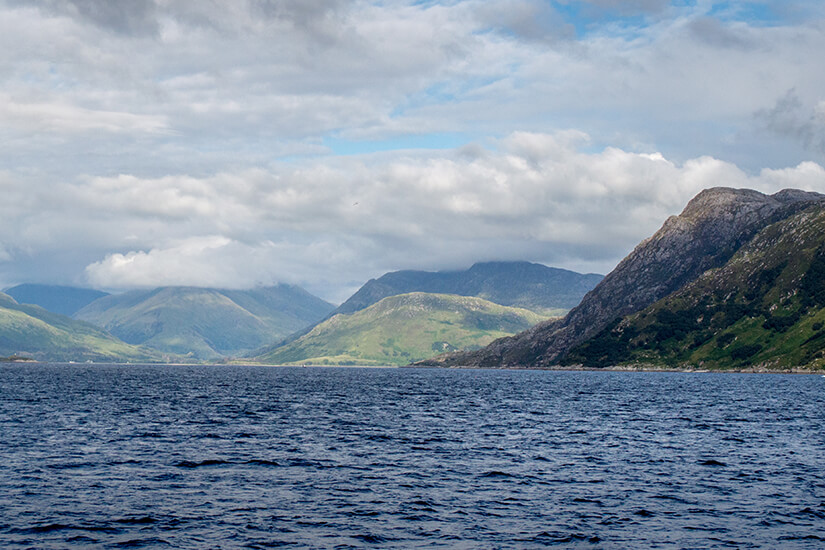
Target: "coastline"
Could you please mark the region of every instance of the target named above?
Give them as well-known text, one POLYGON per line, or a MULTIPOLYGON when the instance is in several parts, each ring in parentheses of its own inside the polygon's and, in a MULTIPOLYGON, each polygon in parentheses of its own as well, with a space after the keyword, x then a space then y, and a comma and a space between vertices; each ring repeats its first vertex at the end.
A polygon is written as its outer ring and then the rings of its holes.
POLYGON ((570 372, 592 372, 687 373, 703 374, 708 373, 765 374, 786 374, 825 375, 825 369, 813 369, 801 367, 783 368, 770 368, 763 366, 755 366, 721 369, 663 366, 647 364, 621 365, 599 368, 580 365, 540 367, 521 367, 517 366, 497 367, 420 365, 317 365, 313 364, 299 365, 288 365, 247 362, 159 363, 140 363, 45 361, 23 358, 0 358, 0 364, 31 364, 81 366, 110 365, 127 366, 154 366, 163 367, 200 366, 239 367, 300 368, 316 369, 325 368, 343 369, 347 368, 364 369, 438 369, 453 370, 457 369, 470 370, 524 370, 570 372))
POLYGON ((636 365, 621 365, 606 367, 587 367, 583 365, 538 367, 520 367, 516 366, 496 367, 454 366, 424 365, 408 365, 400 368, 463 369, 492 370, 527 370, 585 372, 663 372, 686 373, 746 373, 769 374, 820 374, 825 375, 825 369, 811 369, 802 367, 782 368, 770 368, 762 366, 757 366, 730 368, 717 368, 719 369, 664 366, 659 366, 647 364, 640 364, 636 365))

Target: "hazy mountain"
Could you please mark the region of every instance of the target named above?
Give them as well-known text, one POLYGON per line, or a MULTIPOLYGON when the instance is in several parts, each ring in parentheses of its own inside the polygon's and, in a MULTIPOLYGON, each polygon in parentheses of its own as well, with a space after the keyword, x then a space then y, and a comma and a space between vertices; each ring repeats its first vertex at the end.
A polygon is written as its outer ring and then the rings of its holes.
POLYGON ((169 358, 153 350, 144 349, 124 343, 100 329, 85 322, 77 321, 62 315, 50 312, 38 306, 18 304, 11 296, 0 293, 0 356, 16 355, 46 361, 59 361, 136 362, 159 362, 169 358))
POLYGON ((503 306, 479 298, 425 293, 411 293, 388 297, 364 309, 351 314, 338 314, 316 326, 306 335, 257 359, 270 364, 308 363, 323 364, 402 365, 450 350, 477 349, 497 338, 523 330, 546 318, 528 310, 503 306))
POLYGON ((787 189, 769 197, 756 191, 716 188, 704 191, 692 199, 680 215, 669 218, 658 232, 643 242, 609 274, 563 319, 540 324, 511 338, 504 338, 475 353, 455 354, 432 362, 440 365, 505 366, 549 366, 559 364, 571 349, 599 333, 617 319, 641 310, 695 280, 707 271, 724 266, 742 246, 751 241, 757 233, 772 224, 790 217, 815 204, 821 204, 825 199, 822 195, 787 189))
POLYGON ((21 304, 30 304, 37 305, 51 312, 71 316, 81 309, 95 300, 107 296, 108 293, 91 289, 63 286, 36 284, 21 284, 3 291, 21 304))
POLYGON ((696 280, 641 311, 611 324, 592 338, 573 348, 565 358, 565 363, 582 363, 588 366, 603 366, 619 363, 640 362, 666 365, 722 368, 758 365, 787 368, 801 366, 825 368, 825 221, 825 205, 817 205, 764 229, 738 251, 722 268, 707 271, 696 280))
POLYGON ((325 317, 335 307, 295 286, 279 285, 270 287, 244 291, 186 287, 164 287, 146 291, 140 290, 100 298, 76 313, 75 317, 102 327, 128 343, 144 345, 161 351, 186 355, 200 359, 214 359, 241 354, 282 338, 325 317))
POLYGON ((469 270, 432 272, 408 270, 388 273, 377 279, 370 280, 350 298, 335 310, 335 314, 359 311, 389 296, 414 292, 420 292, 479 297, 501 305, 518 307, 542 313, 557 314, 562 310, 567 310, 578 304, 582 297, 602 279, 602 275, 590 274, 583 275, 572 271, 526 262, 488 262, 474 264, 469 270))

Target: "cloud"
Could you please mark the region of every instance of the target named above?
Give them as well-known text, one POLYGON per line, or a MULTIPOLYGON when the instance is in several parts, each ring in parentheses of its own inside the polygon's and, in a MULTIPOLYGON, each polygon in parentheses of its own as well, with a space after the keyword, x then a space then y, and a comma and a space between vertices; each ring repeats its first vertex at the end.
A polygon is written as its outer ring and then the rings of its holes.
POLYGON ((575 30, 571 24, 565 21, 561 15, 553 9, 549 3, 536 0, 498 0, 493 2, 479 3, 475 12, 478 19, 482 24, 490 28, 528 41, 551 42, 561 39, 568 39, 574 36, 575 30))
POLYGON ((286 281, 300 285, 338 302, 368 279, 396 269, 458 269, 482 260, 528 260, 584 271, 606 272, 701 190, 713 186, 748 187, 772 193, 788 186, 825 192, 825 169, 811 161, 780 169, 766 169, 752 176, 735 165, 706 155, 679 163, 657 152, 639 153, 614 147, 593 151, 591 137, 577 129, 553 133, 515 132, 498 140, 441 151, 411 151, 314 159, 262 168, 227 171, 204 176, 176 175, 148 178, 133 175, 87 176, 57 185, 32 177, 21 179, 13 174, 0 174, 0 188, 11 201, 1 205, 0 233, 13 260, 3 263, 0 280, 23 279, 25 270, 42 270, 44 263, 70 274, 66 278, 109 289, 173 284, 242 287, 286 281))
POLYGON ((709 2, 476 0, 367 2, 296 0, 185 1, 139 0, 130 3, 89 0, 0 0, 0 191, 0 238, 6 250, 0 278, 20 281, 58 272, 65 283, 89 278, 111 286, 175 280, 237 285, 284 279, 336 294, 390 269, 463 267, 482 259, 530 259, 571 268, 604 271, 704 187, 722 185, 770 190, 797 185, 821 190, 825 75, 818 64, 825 47, 825 27, 813 7, 803 17, 784 17, 772 2, 760 20, 749 19, 750 9, 716 9, 709 2), (246 255, 255 260, 247 275, 238 267, 246 255), (130 280, 125 265, 138 269, 130 280))
POLYGON ((0 94, 0 121, 7 126, 12 126, 30 132, 47 132, 76 133, 98 131, 118 133, 164 133, 169 130, 166 117, 154 115, 141 115, 124 112, 105 111, 88 109, 60 102, 29 102, 17 101, 7 95, 0 94))
POLYGON ((820 153, 825 153, 825 100, 820 100, 813 106, 805 105, 795 90, 791 89, 778 99, 772 108, 759 110, 755 113, 755 117, 766 129, 777 134, 789 137, 802 143, 807 149, 820 153))
POLYGON ((661 11, 670 4, 668 0, 581 0, 578 2, 569 2, 572 3, 582 3, 587 4, 604 9, 612 9, 617 10, 623 15, 629 15, 639 13, 656 13, 661 11))
MULTIPOLYGON (((640 154, 613 148, 588 153, 588 135, 575 131, 554 134, 516 132, 489 147, 465 147, 446 152, 410 153, 405 157, 378 155, 308 161, 299 166, 272 171, 255 170, 204 177, 174 176, 152 179, 123 176, 82 181, 63 187, 61 200, 89 225, 76 239, 91 247, 120 248, 85 268, 90 283, 107 288, 172 284, 239 287, 282 281, 299 283, 340 299, 338 288, 401 268, 436 269, 466 267, 475 261, 528 259, 566 267, 606 271, 702 189, 716 186, 749 187, 771 192, 788 187, 825 191, 825 170, 813 162, 751 176, 734 165, 711 157, 698 157, 678 165, 658 153, 640 154)), ((84 226, 76 220, 45 222, 53 239, 66 239, 62 232, 84 226)))
MULTIPOLYGON (((825 32, 816 20, 766 26, 716 17, 709 6, 667 7, 655 0, 632 2, 594 1, 573 6, 662 14, 644 23, 595 17, 580 36, 570 30, 575 18, 543 1, 519 0, 436 2, 318 2, 247 0, 232 2, 139 1, 128 3, 41 0, 0 4, 0 74, 3 78, 4 118, 14 124, 4 130, 18 145, 11 157, 50 155, 66 176, 95 172, 80 159, 104 157, 128 173, 136 156, 152 157, 146 170, 155 173, 191 172, 201 164, 262 166, 293 148, 284 145, 298 140, 320 150, 327 141, 353 141, 352 149, 369 151, 372 141, 384 148, 398 136, 463 135, 469 140, 504 135, 518 129, 540 132, 573 127, 586 131, 597 145, 660 151, 675 158, 685 159, 710 153, 723 158, 735 158, 749 170, 762 169, 766 155, 747 155, 760 144, 753 134, 753 112, 769 109, 790 87, 808 101, 825 86, 825 76, 814 63, 825 46, 825 32), (118 133, 115 143, 47 139, 44 132, 59 131, 118 133)), ((800 147, 773 148, 772 167, 809 159, 811 150, 800 147)))
POLYGON ((28 0, 22 1, 12 0, 10 5, 36 6, 50 14, 66 16, 86 21, 103 29, 118 33, 129 34, 139 34, 152 33, 157 30, 156 11, 156 5, 154 0, 130 0, 126 2, 114 2, 106 0, 28 0))
POLYGON ((299 284, 317 293, 339 302, 344 301, 363 281, 357 284, 345 279, 336 280, 329 270, 329 266, 357 260, 349 251, 343 251, 334 244, 326 242, 301 243, 299 239, 293 242, 264 241, 251 244, 240 242, 218 235, 185 238, 170 242, 163 246, 144 251, 107 254, 103 259, 85 266, 85 282, 97 288, 112 289, 153 288, 159 286, 189 286, 243 289, 285 283, 299 284))
POLYGON ((148 251, 132 251, 125 254, 119 253, 109 254, 105 258, 86 267, 87 278, 91 284, 104 288, 127 288, 175 285, 233 288, 241 288, 274 283, 270 274, 258 268, 261 255, 266 256, 266 243, 263 249, 244 245, 221 236, 203 236, 172 243, 164 248, 154 248, 148 251))

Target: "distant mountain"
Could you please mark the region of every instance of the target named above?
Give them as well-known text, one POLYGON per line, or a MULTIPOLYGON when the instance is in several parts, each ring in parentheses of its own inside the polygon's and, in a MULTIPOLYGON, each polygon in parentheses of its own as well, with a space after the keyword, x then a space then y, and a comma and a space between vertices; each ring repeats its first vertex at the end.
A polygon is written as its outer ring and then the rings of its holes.
POLYGON ((479 298, 425 293, 408 293, 385 298, 375 304, 351 314, 338 314, 316 326, 306 335, 257 359, 268 364, 331 364, 402 365, 450 350, 477 349, 502 336, 513 334, 541 321, 544 317, 527 310, 503 306, 479 298))
POLYGON ((3 291, 21 304, 30 304, 37 305, 49 311, 67 316, 71 316, 81 309, 95 300, 107 296, 108 293, 90 289, 65 286, 34 284, 21 284, 3 291))
POLYGON ((401 271, 388 273, 377 279, 370 280, 337 309, 335 313, 352 313, 368 307, 386 297, 413 292, 420 292, 479 297, 497 304, 518 307, 542 313, 557 314, 562 310, 567 310, 577 305, 586 292, 590 290, 602 279, 601 275, 591 274, 583 275, 572 271, 526 262, 488 262, 475 264, 467 270, 434 272, 418 271, 401 271))
POLYGON ((682 214, 669 218, 657 233, 643 242, 608 275, 563 319, 540 324, 511 338, 504 338, 477 352, 451 355, 428 362, 437 365, 497 366, 551 366, 564 362, 568 352, 599 333, 622 317, 635 313, 689 284, 710 270, 722 268, 745 245, 766 227, 791 217, 812 206, 821 206, 825 200, 822 195, 787 189, 769 197, 756 191, 714 188, 702 192, 689 202, 682 214))
POLYGON ((277 340, 325 317, 335 307, 296 286, 280 285, 244 291, 188 287, 164 287, 146 291, 134 291, 100 298, 77 312, 74 317, 102 327, 126 342, 204 360, 211 360, 242 354, 277 340))
POLYGON ((126 344, 100 329, 84 322, 74 320, 62 315, 50 312, 38 306, 18 304, 11 296, 0 293, 0 356, 18 356, 32 358, 43 361, 148 362, 159 362, 171 359, 155 351, 126 344))

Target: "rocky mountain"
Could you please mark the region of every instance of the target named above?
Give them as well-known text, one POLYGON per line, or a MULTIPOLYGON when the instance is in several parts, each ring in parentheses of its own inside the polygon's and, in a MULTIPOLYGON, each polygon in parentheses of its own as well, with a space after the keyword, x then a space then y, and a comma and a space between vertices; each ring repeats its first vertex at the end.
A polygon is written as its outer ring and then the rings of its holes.
POLYGON ((795 215, 814 205, 821 205, 825 199, 822 195, 794 190, 785 190, 770 196, 751 190, 716 188, 703 191, 692 199, 680 215, 669 218, 658 232, 640 244, 609 274, 563 319, 540 324, 513 337, 501 339, 480 351, 442 357, 431 362, 438 365, 499 366, 522 366, 539 367, 556 365, 563 361, 570 350, 599 333, 616 320, 644 309, 695 280, 707 271, 725 266, 735 253, 766 227, 795 215))
POLYGON ((825 367, 825 220, 825 205, 816 205, 764 229, 745 245, 721 268, 707 271, 694 281, 641 311, 610 324, 597 334, 571 350, 564 359, 564 363, 599 367, 622 363, 640 363, 707 368, 737 368, 756 365, 773 368, 825 367))
POLYGON ((414 292, 419 292, 479 297, 497 304, 522 308, 548 315, 556 315, 577 305, 586 292, 590 290, 603 278, 599 274, 581 274, 571 271, 528 262, 487 262, 474 264, 469 270, 432 272, 408 270, 388 273, 377 279, 371 279, 350 298, 335 310, 334 314, 347 314, 364 309, 386 297, 414 292))
POLYGON ((288 344, 257 358, 261 362, 272 364, 327 364, 402 365, 452 350, 477 349, 500 337, 516 333, 546 318, 524 309, 503 306, 475 297, 426 293, 409 293, 387 297, 353 314, 338 314, 314 327, 309 333, 288 344))
POLYGON ((125 342, 203 360, 213 360, 228 356, 240 355, 282 338, 325 317, 335 307, 296 286, 280 285, 250 290, 232 290, 186 287, 165 287, 145 291, 141 290, 103 297, 93 302, 76 313, 75 317, 104 328, 125 342))
POLYGON ((126 344, 95 326, 59 314, 53 313, 34 305, 21 305, 8 295, 0 293, 0 356, 19 356, 45 361, 70 361, 81 362, 85 361, 108 362, 159 362, 174 359, 155 351, 126 344))
POLYGON ((67 316, 71 316, 84 307, 97 299, 107 296, 108 293, 92 289, 53 285, 33 284, 20 284, 3 291, 19 303, 37 305, 51 312, 67 316))

